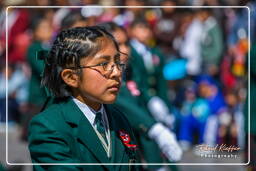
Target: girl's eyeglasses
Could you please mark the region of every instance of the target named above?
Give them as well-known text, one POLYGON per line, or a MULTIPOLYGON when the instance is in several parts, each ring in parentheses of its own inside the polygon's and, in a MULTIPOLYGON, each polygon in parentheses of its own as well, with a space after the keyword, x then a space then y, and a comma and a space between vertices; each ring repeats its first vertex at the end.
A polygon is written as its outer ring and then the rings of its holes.
POLYGON ((87 66, 70 67, 66 68, 68 69, 75 69, 90 68, 99 67, 104 71, 109 73, 113 71, 115 66, 116 66, 119 71, 123 72, 126 68, 126 64, 122 63, 119 61, 117 62, 103 62, 95 65, 87 66))
POLYGON ((118 70, 123 71, 125 70, 126 66, 126 64, 119 62, 115 62, 112 64, 111 64, 112 62, 103 62, 95 65, 89 66, 78 66, 78 68, 89 68, 96 67, 100 67, 105 71, 110 71, 112 72, 115 66, 116 66, 118 70))

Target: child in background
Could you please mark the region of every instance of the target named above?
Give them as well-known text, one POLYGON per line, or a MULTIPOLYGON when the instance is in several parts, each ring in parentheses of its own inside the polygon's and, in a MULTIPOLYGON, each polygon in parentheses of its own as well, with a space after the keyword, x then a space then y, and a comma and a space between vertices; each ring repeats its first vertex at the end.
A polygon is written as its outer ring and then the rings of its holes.
POLYGON ((39 17, 41 18, 35 18, 32 22, 33 40, 27 51, 27 59, 29 66, 31 70, 31 76, 29 84, 28 93, 28 106, 29 111, 28 111, 26 116, 25 114, 23 120, 24 128, 23 133, 21 138, 24 140, 27 140, 27 127, 28 123, 33 116, 40 111, 47 97, 47 95, 44 87, 41 87, 41 76, 43 71, 44 65, 43 61, 38 60, 36 55, 38 51, 43 50, 48 50, 49 48, 50 42, 52 38, 53 32, 52 24, 51 23, 48 19, 39 17))
POLYGON ((185 93, 185 99, 181 109, 181 119, 179 136, 180 142, 182 147, 185 151, 189 149, 191 145, 195 142, 199 144, 205 143, 204 139, 206 122, 210 113, 210 109, 208 104, 206 100, 200 97, 197 97, 197 88, 194 82, 191 85, 186 88, 185 93), (198 139, 196 142, 194 139, 195 135, 197 135, 198 139))
POLYGON ((222 118, 227 118, 225 117, 229 115, 227 112, 227 107, 223 94, 216 81, 211 76, 207 75, 201 75, 197 77, 197 81, 199 90, 199 95, 205 99, 209 105, 210 111, 209 117, 208 117, 205 130, 205 143, 211 146, 213 146, 217 143, 218 131, 218 127, 222 120, 222 118))
POLYGON ((130 42, 131 46, 131 50, 130 65, 132 67, 133 73, 131 77, 136 84, 141 93, 140 96, 140 100, 147 109, 155 119, 157 121, 164 123, 167 127, 172 128, 174 123, 174 115, 170 111, 170 102, 167 96, 167 83, 163 75, 163 67, 165 63, 164 58, 160 50, 156 47, 149 47, 148 43, 152 36, 152 32, 146 20, 142 18, 137 18, 139 19, 134 20, 129 28, 129 32, 131 36, 131 40, 130 42))

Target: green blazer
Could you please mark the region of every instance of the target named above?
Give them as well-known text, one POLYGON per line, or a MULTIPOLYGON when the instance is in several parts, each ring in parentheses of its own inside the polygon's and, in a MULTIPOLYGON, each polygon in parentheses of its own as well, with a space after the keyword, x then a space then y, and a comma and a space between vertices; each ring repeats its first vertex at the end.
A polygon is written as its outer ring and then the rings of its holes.
MULTIPOLYGON (((122 84, 118 97, 115 103, 115 104, 124 114, 133 128, 137 141, 140 145, 140 151, 143 158, 147 163, 162 163, 164 162, 164 158, 162 157, 161 152, 157 144, 153 140, 148 137, 148 133, 149 129, 157 122, 154 119, 147 110, 141 103, 140 105, 139 97, 137 96, 133 96, 130 92, 126 85, 126 84, 125 80, 122 84)), ((149 165, 148 164, 147 169, 151 170, 155 170, 160 168, 162 166, 156 165, 149 165)))
MULTIPOLYGON (((33 164, 34 163, 110 163, 131 163, 138 162, 138 149, 128 148, 119 136, 121 130, 129 135, 131 140, 128 144, 136 144, 133 133, 128 122, 121 112, 113 105, 105 105, 106 112, 108 116, 111 135, 111 147, 112 149, 110 158, 108 158, 101 143, 91 125, 84 115, 70 97, 66 100, 56 101, 41 113, 35 116, 30 123, 29 132, 29 148, 33 164)), ((124 170, 138 170, 139 168, 133 165, 53 165, 52 166, 46 165, 35 165, 34 169, 39 171, 44 170, 100 170, 124 170)))
POLYGON ((212 25, 207 27, 209 27, 205 38, 204 39, 201 43, 202 62, 204 64, 206 64, 206 68, 208 64, 213 64, 217 66, 221 63, 220 62, 222 55, 224 45, 223 42, 223 38, 221 29, 219 25, 216 21, 211 19, 211 24, 206 24, 208 25, 212 25))
POLYGON ((130 80, 134 80, 136 82, 139 89, 141 93, 141 100, 143 100, 145 104, 147 104, 151 97, 154 96, 158 96, 163 99, 168 106, 170 106, 170 102, 167 96, 168 87, 167 89, 167 81, 164 79, 163 74, 163 69, 165 62, 164 57, 160 51, 156 48, 151 48, 150 50, 153 56, 153 66, 154 70, 150 72, 148 72, 144 64, 144 62, 142 57, 131 45, 131 56, 129 62, 129 64, 131 67, 132 72, 131 73, 130 80))
POLYGON ((41 76, 43 72, 44 67, 44 63, 43 60, 38 60, 36 56, 36 53, 40 50, 44 50, 42 43, 38 41, 34 41, 29 47, 27 53, 27 60, 31 68, 31 76, 29 84, 29 90, 28 101, 32 104, 42 106, 45 100, 46 100, 47 96, 45 92, 45 88, 43 87, 41 87, 41 76))

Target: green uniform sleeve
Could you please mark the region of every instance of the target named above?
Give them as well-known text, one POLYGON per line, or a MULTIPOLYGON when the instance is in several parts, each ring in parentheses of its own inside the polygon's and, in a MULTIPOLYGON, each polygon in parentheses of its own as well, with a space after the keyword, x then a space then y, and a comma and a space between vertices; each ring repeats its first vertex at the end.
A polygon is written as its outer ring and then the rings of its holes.
POLYGON ((122 86, 120 90, 119 95, 115 103, 115 104, 124 114, 128 120, 130 124, 134 130, 143 133, 143 134, 148 132, 147 131, 151 128, 151 126, 155 124, 156 122, 152 117, 150 114, 148 114, 146 110, 141 106, 139 106, 138 101, 139 100, 135 98, 137 97, 132 96, 126 86, 122 86))
MULTIPOLYGON (((67 142, 65 142, 65 138, 59 133, 51 127, 49 122, 45 119, 43 117, 37 116, 31 121, 29 131, 29 147, 31 158, 33 163, 78 163, 78 159, 74 158, 67 142)), ((34 170, 39 171, 47 170, 58 171, 62 171, 69 170, 74 171, 81 170, 81 166, 61 165, 34 165, 34 170)))
POLYGON ((157 73, 156 77, 157 79, 156 83, 157 95, 158 96, 163 100, 164 100, 164 101, 169 108, 170 106, 170 100, 169 100, 167 95, 168 93, 167 80, 165 80, 163 73, 163 69, 166 62, 165 63, 165 58, 161 51, 159 49, 155 48, 154 50, 153 48, 153 53, 157 54, 159 56, 160 60, 160 64, 157 68, 157 73))
POLYGON ((39 76, 42 74, 44 68, 44 64, 43 60, 41 60, 37 59, 36 54, 39 50, 42 50, 42 48, 40 44, 41 43, 35 42, 33 46, 29 47, 27 55, 27 58, 32 69, 35 74, 39 76))

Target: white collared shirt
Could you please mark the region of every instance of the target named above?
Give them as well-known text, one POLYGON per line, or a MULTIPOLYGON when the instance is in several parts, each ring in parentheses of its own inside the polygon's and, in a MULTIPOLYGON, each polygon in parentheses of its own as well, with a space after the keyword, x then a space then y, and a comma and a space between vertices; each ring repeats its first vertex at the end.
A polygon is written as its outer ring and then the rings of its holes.
POLYGON ((146 45, 142 44, 142 43, 135 39, 133 39, 130 41, 133 48, 137 51, 139 55, 141 55, 142 58, 145 66, 148 71, 154 71, 153 58, 152 54, 149 49, 147 49, 146 45))
POLYGON ((101 105, 101 107, 99 111, 96 111, 94 110, 84 103, 73 97, 72 98, 72 99, 78 107, 83 113, 90 123, 100 140, 104 148, 107 153, 108 157, 112 156, 111 155, 111 145, 110 132, 108 120, 107 115, 105 109, 103 105, 101 105), (97 112, 101 112, 103 116, 102 116, 104 128, 105 128, 105 132, 108 143, 107 145, 104 139, 97 130, 96 126, 95 117, 96 119, 96 114, 97 112))

